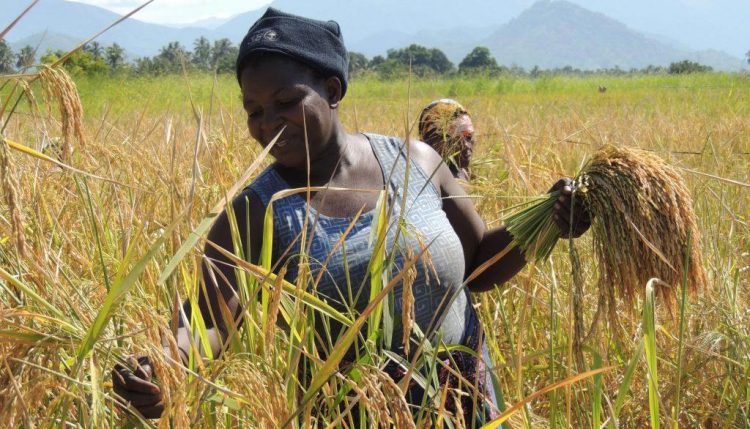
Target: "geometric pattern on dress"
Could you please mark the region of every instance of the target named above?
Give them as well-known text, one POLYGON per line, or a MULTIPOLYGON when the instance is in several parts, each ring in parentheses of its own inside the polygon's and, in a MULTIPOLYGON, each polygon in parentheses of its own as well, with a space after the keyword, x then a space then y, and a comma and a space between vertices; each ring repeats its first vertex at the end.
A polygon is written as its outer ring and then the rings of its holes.
MULTIPOLYGON (((429 242, 429 264, 424 259, 417 264, 417 275, 413 285, 415 322, 424 333, 436 317, 445 316, 439 331, 443 341, 449 344, 464 344, 467 336, 467 320, 475 316, 468 290, 461 288, 464 275, 464 255, 460 241, 442 209, 441 195, 425 172, 413 161, 408 163, 403 142, 398 138, 366 134, 383 172, 384 181, 388 186, 388 199, 393 208, 389 223, 386 245, 387 252, 394 252, 395 263, 391 278, 403 267, 408 247, 415 256, 429 242), (407 198, 403 204, 404 191, 407 198)), ((277 263, 288 247, 292 248, 277 266, 287 265, 286 279, 293 282, 297 277, 300 251, 298 240, 307 216, 308 263, 314 279, 322 268, 322 263, 331 256, 326 271, 317 287, 317 294, 341 312, 353 308, 360 313, 369 301, 369 262, 374 244, 372 236, 375 210, 362 214, 340 247, 331 255, 331 251, 352 222, 352 218, 329 217, 319 213, 307 205, 303 194, 297 194, 273 201, 274 216, 273 263, 277 263), (353 292, 359 291, 358 298, 353 292)), ((276 192, 290 188, 273 165, 262 172, 249 186, 266 206, 276 192)), ((392 351, 401 350, 402 326, 401 322, 402 284, 397 284, 392 292, 394 325, 392 351)))

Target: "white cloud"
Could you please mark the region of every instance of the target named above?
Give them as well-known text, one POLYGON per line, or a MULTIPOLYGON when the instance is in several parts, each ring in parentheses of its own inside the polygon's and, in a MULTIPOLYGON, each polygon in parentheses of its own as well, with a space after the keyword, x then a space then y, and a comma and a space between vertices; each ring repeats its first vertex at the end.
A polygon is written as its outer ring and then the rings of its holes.
MULTIPOLYGON (((256 9, 269 4, 272 0, 246 0, 242 1, 232 0, 156 0, 134 15, 134 18, 144 21, 165 24, 188 23, 212 17, 226 17, 256 9)), ((105 8, 120 14, 124 14, 129 12, 146 2, 146 0, 74 0, 74 1, 93 5, 105 8)))

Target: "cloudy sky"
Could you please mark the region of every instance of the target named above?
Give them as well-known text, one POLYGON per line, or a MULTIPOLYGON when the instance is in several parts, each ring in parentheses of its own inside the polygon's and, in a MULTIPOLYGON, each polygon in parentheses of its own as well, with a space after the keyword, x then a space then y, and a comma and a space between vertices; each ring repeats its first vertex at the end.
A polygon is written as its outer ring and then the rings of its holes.
MULTIPOLYGON (((157 0, 136 14, 136 18, 143 21, 165 24, 189 23, 208 18, 217 17, 225 18, 240 13, 255 9, 270 3, 272 0, 157 0)), ((121 14, 129 12, 148 0, 75 0, 73 1, 99 6, 121 14)))

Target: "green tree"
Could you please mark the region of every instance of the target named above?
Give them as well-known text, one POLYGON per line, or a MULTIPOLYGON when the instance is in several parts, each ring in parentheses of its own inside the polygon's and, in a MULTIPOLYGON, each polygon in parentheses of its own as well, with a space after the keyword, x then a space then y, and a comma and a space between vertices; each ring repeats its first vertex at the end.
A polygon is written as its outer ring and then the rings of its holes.
POLYGON ((16 56, 16 67, 21 70, 26 69, 34 65, 35 59, 35 49, 29 45, 25 45, 21 50, 16 56))
POLYGON ((90 53, 95 59, 103 58, 104 51, 100 43, 96 41, 86 44, 83 48, 84 52, 90 53))
POLYGON ((116 71, 122 68, 125 62, 125 52, 123 48, 116 43, 114 43, 105 49, 105 59, 108 66, 114 71, 116 71))
POLYGON ((182 71, 183 63, 189 64, 190 60, 190 54, 179 42, 175 41, 161 48, 160 52, 157 56, 153 58, 153 71, 158 74, 178 73, 182 71))
POLYGON ((215 41, 211 50, 211 60, 213 69, 218 73, 233 73, 235 70, 236 60, 239 49, 231 44, 232 42, 228 38, 224 38, 215 41))
POLYGON ((386 75, 396 72, 399 73, 411 68, 412 72, 418 76, 437 75, 447 74, 454 70, 454 66, 443 52, 435 48, 431 49, 415 44, 402 49, 391 49, 387 51, 387 57, 385 61, 378 66, 378 71, 386 75))
POLYGON ((498 69, 497 63, 487 47, 479 46, 473 49, 470 53, 466 55, 459 65, 459 72, 473 72, 478 71, 491 72, 498 69))
POLYGON ((681 74, 700 73, 712 71, 712 67, 704 65, 688 60, 684 60, 679 62, 674 62, 669 65, 668 72, 670 74, 681 74))
POLYGON ((350 50, 349 55, 349 66, 348 70, 350 76, 360 74, 368 69, 369 62, 365 55, 350 50))
POLYGON ((750 50, 745 54, 746 56, 746 58, 749 65, 750 63, 750 50))
POLYGON ((6 43, 4 39, 0 39, 0 74, 9 74, 14 72, 14 60, 15 56, 10 46, 6 43))
POLYGON ((368 68, 373 69, 377 68, 379 66, 386 61, 384 57, 380 55, 377 55, 371 59, 368 65, 368 68))
POLYGON ((200 38, 195 40, 192 56, 192 62, 199 70, 208 71, 213 68, 212 58, 211 45, 208 39, 202 36, 200 38))
MULTIPOLYGON (((103 58, 95 58, 92 53, 83 50, 79 50, 68 58, 62 65, 71 75, 94 75, 107 73, 111 70, 105 62, 103 58)), ((56 62, 67 53, 62 50, 54 51, 48 50, 41 58, 41 63, 50 64, 56 62)))
POLYGON ((156 73, 154 62, 151 58, 147 57, 140 58, 136 58, 134 66, 134 70, 137 75, 148 75, 156 73))

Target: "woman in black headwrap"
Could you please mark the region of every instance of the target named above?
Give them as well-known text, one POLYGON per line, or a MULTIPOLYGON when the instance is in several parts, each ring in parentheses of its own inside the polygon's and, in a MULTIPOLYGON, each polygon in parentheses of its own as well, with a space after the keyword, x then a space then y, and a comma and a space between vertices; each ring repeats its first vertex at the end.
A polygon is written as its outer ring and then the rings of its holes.
MULTIPOLYGON (((503 226, 488 230, 443 158, 426 143, 370 134, 348 133, 337 115, 340 103, 347 91, 347 52, 337 23, 313 20, 269 9, 250 29, 241 45, 236 67, 250 134, 265 148, 280 134, 270 153, 276 160, 232 201, 233 218, 250 224, 238 227, 241 247, 251 262, 258 264, 264 233, 264 215, 275 194, 292 188, 315 187, 308 200, 296 194, 273 201, 273 271, 286 273, 286 279, 295 282, 302 259, 309 278, 321 280, 307 286, 334 307, 362 311, 369 301, 371 280, 369 267, 374 255, 371 233, 378 223, 378 194, 385 189, 390 214, 384 252, 393 258, 393 271, 385 275, 396 278, 412 256, 428 250, 431 260, 419 259, 412 283, 415 324, 433 345, 437 339, 473 353, 443 357, 440 385, 466 390, 467 383, 479 387, 478 401, 461 401, 466 420, 487 420, 486 373, 476 355, 482 354, 480 325, 471 302, 471 294, 494 289, 514 276, 526 264, 522 252, 516 248, 467 282, 468 275, 507 247, 513 239, 503 226), (298 240, 304 230, 308 239, 304 250, 298 240)), ((228 214, 223 212, 210 230, 205 252, 202 287, 198 307, 207 327, 205 352, 218 357, 242 321, 235 266, 223 252, 236 252, 228 214)), ((115 392, 147 417, 160 417, 164 407, 161 389, 153 382, 151 360, 142 356, 134 369, 118 365, 112 373, 115 392)), ((185 363, 191 346, 190 320, 192 306, 187 302, 178 316, 178 357, 185 363)), ((564 235, 570 231, 570 189, 566 187, 554 211, 564 235)), ((399 335, 404 332, 400 317, 394 318, 390 346, 393 353, 408 356, 399 335)), ((406 395, 412 407, 421 404, 422 390, 413 382, 406 395)), ((402 307, 403 283, 398 283, 393 291, 394 314, 402 307)), ((418 335, 403 336, 413 351, 421 343, 418 335)), ((396 379, 404 375, 403 367, 385 368, 396 379)), ((340 327, 318 328, 318 334, 340 332, 340 327)), ((324 356, 329 345, 322 341, 318 352, 324 356)), ((581 234, 588 226, 582 225, 575 233, 581 234)))

